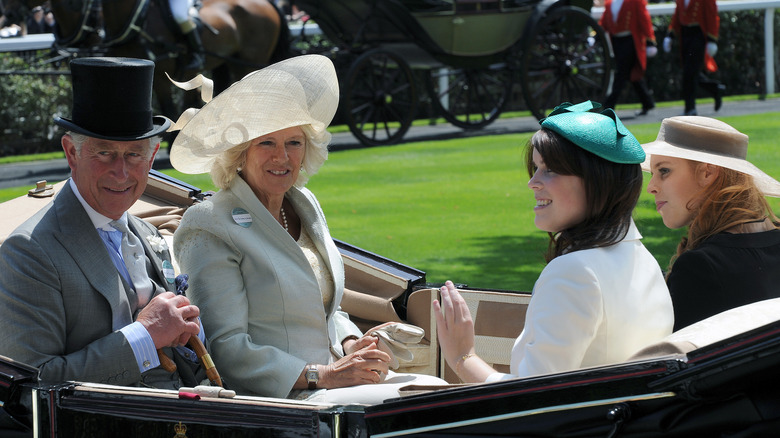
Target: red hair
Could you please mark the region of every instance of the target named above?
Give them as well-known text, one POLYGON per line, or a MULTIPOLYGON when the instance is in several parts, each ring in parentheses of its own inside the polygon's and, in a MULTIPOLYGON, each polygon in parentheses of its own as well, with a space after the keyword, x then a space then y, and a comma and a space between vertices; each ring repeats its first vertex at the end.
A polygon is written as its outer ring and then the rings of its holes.
MULTIPOLYGON (((671 260, 666 276, 670 274, 675 260, 684 252, 696 248, 704 241, 714 235, 743 224, 760 221, 768 217, 778 226, 778 219, 771 209, 762 192, 758 188, 750 175, 720 166, 718 175, 712 184, 700 191, 688 205, 688 209, 695 211, 694 219, 688 227, 687 236, 683 237, 678 245, 676 253, 671 260), (692 205, 701 200, 698 206, 692 205)), ((696 161, 688 160, 691 165, 695 168, 702 163, 696 161)))

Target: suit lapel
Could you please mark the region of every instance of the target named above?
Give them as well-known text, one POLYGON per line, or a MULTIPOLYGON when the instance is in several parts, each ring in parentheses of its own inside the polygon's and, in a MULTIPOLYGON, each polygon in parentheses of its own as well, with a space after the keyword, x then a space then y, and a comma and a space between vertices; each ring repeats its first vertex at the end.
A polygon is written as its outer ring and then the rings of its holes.
POLYGON ((113 329, 120 328, 132 322, 132 314, 126 291, 130 287, 123 279, 112 262, 104 243, 95 229, 88 215, 70 188, 70 184, 66 183, 54 202, 59 229, 54 235, 79 266, 82 272, 94 289, 107 300, 112 310, 113 329))

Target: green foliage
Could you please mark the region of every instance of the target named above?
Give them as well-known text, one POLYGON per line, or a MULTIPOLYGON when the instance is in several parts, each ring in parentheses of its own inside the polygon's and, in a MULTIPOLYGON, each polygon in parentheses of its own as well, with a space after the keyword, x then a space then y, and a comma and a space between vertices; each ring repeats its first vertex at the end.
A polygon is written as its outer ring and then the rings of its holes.
POLYGON ((335 50, 334 44, 329 40, 319 33, 315 35, 305 36, 295 36, 291 43, 291 47, 296 53, 305 54, 323 54, 325 55, 329 52, 335 50))
MULTIPOLYGON (((762 9, 742 11, 721 11, 719 15, 721 20, 719 32, 718 49, 715 59, 718 65, 718 71, 709 75, 727 86, 725 95, 741 95, 748 94, 764 96, 766 92, 764 72, 765 59, 764 52, 764 18, 766 12, 762 9)), ((679 38, 675 38, 671 53, 662 52, 662 44, 671 20, 671 16, 656 16, 652 18, 659 50, 657 56, 648 60, 648 67, 645 78, 653 92, 656 102, 682 100, 681 88, 682 72, 679 55, 679 38)), ((624 90, 620 103, 637 103, 638 99, 632 88, 627 86, 624 90)), ((777 54, 780 47, 780 21, 774 19, 775 51, 774 61, 779 58, 777 54)), ((710 97, 703 90, 699 90, 699 97, 710 97)))
POLYGON ((36 161, 40 161, 65 158, 64 152, 60 147, 60 150, 51 152, 32 154, 28 154, 8 156, 0 157, 0 164, 17 163, 36 161))
MULTIPOLYGON (((0 83, 0 156, 59 150, 60 130, 50 121, 54 114, 68 114, 70 103, 70 87, 66 65, 51 65, 41 59, 48 57, 48 51, 44 50, 23 57, 16 53, 0 53, 0 73, 5 73, 0 83), (48 73, 62 71, 62 75, 36 74, 44 71, 48 73)), ((718 54, 715 58, 720 70, 712 75, 727 86, 726 95, 764 95, 766 88, 764 81, 764 9, 745 11, 722 11, 718 54)), ((676 46, 670 54, 660 50, 656 57, 649 60, 646 78, 657 102, 680 101, 681 70, 676 46)), ((328 39, 318 35, 301 38, 294 34, 293 49, 299 53, 334 53, 344 48, 335 47, 328 39)), ((423 124, 428 122, 424 118, 434 117, 427 94, 422 92, 423 86, 418 82, 420 103, 418 116, 423 124)), ((670 16, 658 16, 652 18, 660 48, 670 21, 670 16)), ((513 91, 512 100, 506 107, 507 111, 526 109, 519 84, 513 91)), ((333 56, 339 74, 345 74, 354 58, 347 56, 333 56)), ((625 87, 619 105, 638 103, 632 87, 625 87)), ((775 50, 774 61, 780 58, 780 23, 776 17, 774 21, 775 50)), ((340 112, 334 120, 334 124, 344 123, 340 112)), ((175 93, 176 103, 181 104, 181 94, 175 93)), ((416 75, 424 74, 424 70, 415 70, 416 75)), ((780 70, 780 65, 776 65, 774 70, 780 70)), ((702 92, 701 97, 709 97, 702 92)))
MULTIPOLYGON (((532 132, 413 143, 334 152, 307 185, 315 194, 323 207, 332 236, 402 263, 426 271, 428 282, 439 283, 448 279, 476 287, 530 291, 544 266, 543 255, 548 243, 547 234, 534 227, 533 194, 527 187, 528 178, 521 161, 522 151, 532 132)), ((775 146, 774 138, 780 127, 780 113, 721 118, 750 137, 749 159, 771 175, 780 176, 780 151, 775 146)), ((667 229, 656 211, 653 197, 644 189, 634 215, 645 245, 662 268, 666 267, 684 231, 667 229)), ((656 139, 660 123, 630 125, 631 130, 642 143, 656 139)), ((168 174, 205 190, 214 190, 208 175, 188 175, 166 170, 168 174)), ((775 211, 780 213, 780 199, 768 198, 775 211)), ((645 189, 650 175, 645 174, 645 189)))
MULTIPOLYGON (((319 199, 334 237, 407 265, 426 271, 428 282, 442 282, 447 279, 477 287, 529 291, 544 266, 543 256, 548 240, 546 234, 533 226, 533 195, 526 185, 528 177, 522 168, 521 152, 531 133, 473 137, 332 152, 325 164, 307 185, 319 199)), ((777 133, 780 129, 780 113, 727 117, 721 119, 750 136, 749 159, 770 175, 780 177, 780 149, 776 148, 777 133)), ((653 198, 644 190, 634 215, 645 245, 662 267, 666 267, 684 230, 667 230, 656 211, 653 198)), ((168 168, 165 173, 206 191, 215 190, 208 174, 188 175, 168 168)), ((630 125, 631 130, 642 143, 654 140, 661 123, 630 125)), ((29 186, 16 189, 0 190, 0 202, 25 194, 29 186)), ((780 198, 768 198, 774 211, 780 212, 780 198)))
POLYGON ((0 123, 0 156, 36 153, 59 150, 59 133, 52 121, 52 116, 56 114, 64 115, 68 113, 70 105, 70 83, 67 70, 57 75, 54 67, 43 64, 35 58, 30 60, 13 53, 0 53, 0 71, 9 74, 3 75, 0 81, 0 123), (56 74, 32 75, 26 73, 42 70, 56 74))

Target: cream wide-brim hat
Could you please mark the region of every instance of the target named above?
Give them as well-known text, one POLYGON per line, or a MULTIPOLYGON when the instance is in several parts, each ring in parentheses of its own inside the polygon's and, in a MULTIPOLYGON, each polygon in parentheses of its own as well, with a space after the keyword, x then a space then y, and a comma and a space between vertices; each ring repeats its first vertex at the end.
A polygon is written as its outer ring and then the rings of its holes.
MULTIPOLYGON (((209 101, 189 119, 179 132, 171 148, 170 161, 175 169, 188 174, 196 174, 209 172, 215 160, 221 153, 255 138, 295 126, 310 125, 318 137, 327 136, 322 143, 326 148, 330 136, 326 129, 336 113, 339 99, 339 85, 335 69, 330 59, 321 55, 304 55, 287 59, 251 73, 225 90, 209 101)), ((317 169, 323 163, 317 163, 317 169)))
POLYGON ((679 116, 668 118, 663 120, 656 140, 642 145, 647 157, 642 164, 642 169, 647 172, 651 172, 650 163, 651 155, 658 155, 686 159, 715 165, 735 170, 752 176, 758 188, 767 196, 780 197, 780 183, 747 160, 748 136, 740 132, 726 123, 716 119, 698 116, 679 116))

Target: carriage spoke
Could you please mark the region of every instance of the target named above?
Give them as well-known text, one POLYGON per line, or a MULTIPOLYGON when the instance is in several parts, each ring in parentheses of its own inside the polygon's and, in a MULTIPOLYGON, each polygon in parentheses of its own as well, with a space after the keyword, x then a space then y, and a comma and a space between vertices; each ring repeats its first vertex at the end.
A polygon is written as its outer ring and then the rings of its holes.
POLYGON ((479 69, 455 69, 445 68, 429 73, 426 82, 430 95, 434 98, 432 103, 445 119, 456 126, 466 129, 477 129, 492 123, 499 115, 508 99, 512 84, 508 79, 509 72, 504 64, 479 69))
POLYGON ((603 101, 611 79, 611 52, 605 34, 592 17, 584 11, 577 8, 561 7, 553 10, 538 22, 531 37, 524 44, 520 69, 521 81, 526 102, 529 108, 538 119, 544 117, 546 112, 562 102, 568 101, 573 103, 585 100, 603 101))
POLYGON ((411 125, 417 100, 411 69, 405 62, 392 53, 381 49, 377 49, 365 53, 359 57, 351 67, 346 80, 347 85, 342 103, 347 109, 347 123, 356 138, 366 145, 392 144, 399 141, 411 125))

